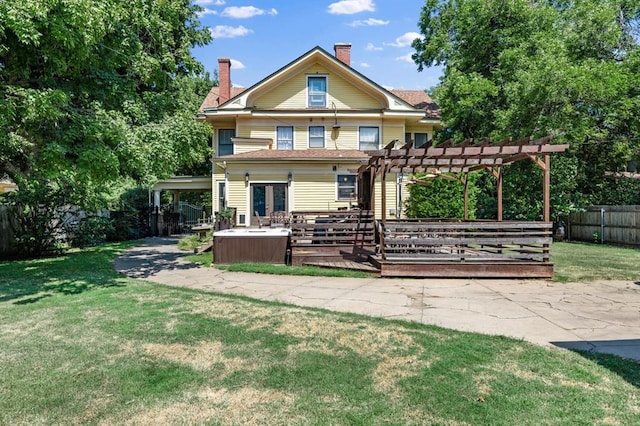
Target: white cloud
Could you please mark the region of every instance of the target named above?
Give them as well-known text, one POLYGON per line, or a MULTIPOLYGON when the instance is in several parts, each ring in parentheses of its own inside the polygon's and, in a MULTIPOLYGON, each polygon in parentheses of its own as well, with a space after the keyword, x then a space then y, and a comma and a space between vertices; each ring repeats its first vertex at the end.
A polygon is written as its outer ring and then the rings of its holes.
POLYGON ((397 38, 396 38, 394 43, 385 43, 385 45, 397 47, 406 47, 411 45, 413 41, 417 38, 422 38, 421 34, 414 32, 408 32, 397 38))
POLYGON ((354 27, 363 26, 379 26, 388 25, 390 21, 386 21, 373 18, 370 18, 366 20, 356 20, 347 25, 354 27))
POLYGON ((269 10, 260 9, 256 7, 252 6, 243 6, 239 7, 234 6, 230 7, 226 7, 221 14, 221 16, 239 19, 244 19, 266 14, 271 15, 276 15, 278 14, 277 10, 273 8, 269 10))
POLYGON ((230 38, 241 37, 249 34, 253 32, 253 31, 242 26, 237 27, 233 27, 224 25, 219 25, 210 29, 213 38, 230 38))
POLYGON ((225 0, 195 0, 194 3, 201 6, 211 5, 218 6, 224 5, 226 3, 225 0))
POLYGON ((369 64, 365 62, 361 62, 360 65, 363 68, 370 68, 370 64, 369 64))
POLYGON ((408 54, 397 57, 394 59, 397 61, 412 63, 414 63, 413 59, 412 58, 412 53, 408 53, 408 54))
POLYGON ((246 68, 244 64, 238 60, 234 59, 230 59, 231 64, 231 68, 236 69, 242 69, 246 68))
POLYGON ((336 2, 332 3, 328 6, 328 13, 333 14, 354 14, 359 13, 364 11, 375 12, 375 5, 372 0, 341 0, 336 2))
POLYGON ((199 17, 207 15, 217 15, 218 13, 217 11, 205 7, 203 11, 199 12, 198 15, 199 17))
POLYGON ((381 47, 377 47, 372 43, 368 43, 365 48, 366 51, 381 51, 384 49, 381 47))

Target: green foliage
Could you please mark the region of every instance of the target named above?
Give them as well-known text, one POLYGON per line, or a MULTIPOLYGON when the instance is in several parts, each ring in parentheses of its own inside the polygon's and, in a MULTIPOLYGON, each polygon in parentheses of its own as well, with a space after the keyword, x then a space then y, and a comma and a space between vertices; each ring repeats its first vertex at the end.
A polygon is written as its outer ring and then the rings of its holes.
MULTIPOLYGON (((458 180, 452 181, 436 178, 427 185, 414 184, 408 186, 409 194, 409 199, 406 201, 405 210, 406 215, 411 218, 464 218, 464 184, 458 180)), ((470 173, 468 186, 469 204, 469 219, 475 218, 475 214, 478 192, 474 183, 478 176, 470 173)), ((424 180, 424 174, 416 174, 416 179, 420 180, 424 180)))
MULTIPOLYGON (((433 95, 441 109, 447 130, 440 136, 458 141, 468 138, 501 140, 506 137, 544 136, 551 134, 560 142, 569 142, 572 148, 566 159, 554 162, 552 180, 552 208, 557 216, 563 216, 577 205, 589 204, 606 196, 605 172, 623 170, 628 160, 640 158, 639 128, 640 94, 640 52, 637 34, 640 12, 640 3, 623 0, 600 1, 596 0, 558 2, 519 0, 428 0, 422 10, 419 25, 424 38, 415 41, 413 58, 421 70, 424 66, 445 65, 444 75, 433 95)), ((538 207, 532 205, 532 199, 541 199, 531 166, 524 166, 505 173, 505 215, 512 218, 538 216, 538 207)), ((490 198, 491 184, 486 179, 482 199, 490 198)))
POLYGON ((140 185, 148 185, 179 170, 200 167, 210 155, 210 128, 193 119, 205 86, 210 85, 209 75, 198 77, 203 67, 190 55, 190 48, 208 43, 211 38, 209 30, 201 27, 196 17, 200 8, 188 0, 169 1, 157 0, 75 0, 4 0, 0 4, 0 170, 19 185, 19 193, 32 192, 27 197, 37 204, 49 204, 51 200, 42 199, 48 192, 33 190, 36 185, 65 193, 65 202, 90 210, 104 207, 111 195, 107 189, 130 177, 140 185))

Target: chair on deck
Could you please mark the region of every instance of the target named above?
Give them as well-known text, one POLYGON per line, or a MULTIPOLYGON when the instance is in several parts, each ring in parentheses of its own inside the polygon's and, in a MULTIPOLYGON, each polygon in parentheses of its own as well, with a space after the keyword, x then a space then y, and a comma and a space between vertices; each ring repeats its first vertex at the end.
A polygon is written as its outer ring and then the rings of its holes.
POLYGON ((255 211, 254 214, 256 218, 259 228, 262 228, 263 225, 269 225, 270 223, 270 221, 266 218, 261 218, 261 217, 257 211, 255 211))
POLYGON ((270 217, 270 227, 290 227, 290 217, 286 211, 277 211, 275 212, 271 212, 270 217))

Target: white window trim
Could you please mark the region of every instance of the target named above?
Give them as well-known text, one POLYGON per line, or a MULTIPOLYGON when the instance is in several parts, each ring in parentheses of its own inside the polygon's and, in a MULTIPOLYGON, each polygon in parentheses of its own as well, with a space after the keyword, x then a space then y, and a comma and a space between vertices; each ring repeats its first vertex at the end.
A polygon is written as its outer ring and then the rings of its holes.
POLYGON ((311 149, 315 149, 326 148, 326 141, 327 137, 326 128, 324 125, 311 126, 311 125, 307 127, 307 147, 311 149), (322 134, 323 138, 321 147, 312 147, 311 145, 311 141, 310 128, 312 128, 313 127, 321 127, 323 130, 322 134))
POLYGON ((274 130, 275 134, 274 141, 276 150, 294 150, 295 148, 295 139, 296 127, 291 125, 290 126, 282 125, 277 125, 279 126, 275 126, 274 130), (278 136, 278 128, 286 128, 291 128, 292 132, 291 149, 283 149, 279 148, 278 143, 279 143, 278 136))
POLYGON ((369 126, 367 125, 363 125, 358 127, 358 133, 357 137, 358 149, 361 150, 361 129, 364 128, 374 128, 378 129, 378 147, 372 149, 377 150, 381 149, 380 145, 382 137, 381 133, 381 129, 380 126, 373 125, 369 126))
POLYGON ((358 175, 356 174, 345 171, 337 171, 335 175, 335 200, 341 202, 357 202, 358 198, 358 175), (339 193, 339 179, 338 181, 339 176, 345 176, 343 175, 353 176, 355 177, 354 188, 354 196, 351 198, 340 198, 339 193))
POLYGON ((307 108, 327 108, 329 104, 328 94, 329 92, 329 79, 327 74, 314 74, 312 75, 307 75, 306 82, 306 102, 307 108), (310 97, 309 88, 309 78, 318 78, 320 77, 325 79, 325 106, 313 106, 309 104, 309 95, 310 97))
MULTIPOLYGON (((220 132, 223 131, 233 131, 234 136, 231 137, 234 138, 236 133, 236 129, 232 128, 218 128, 216 134, 216 156, 220 157, 220 132)), ((231 144, 232 150, 231 154, 224 154, 227 155, 231 155, 235 154, 235 145, 231 139, 231 144)))

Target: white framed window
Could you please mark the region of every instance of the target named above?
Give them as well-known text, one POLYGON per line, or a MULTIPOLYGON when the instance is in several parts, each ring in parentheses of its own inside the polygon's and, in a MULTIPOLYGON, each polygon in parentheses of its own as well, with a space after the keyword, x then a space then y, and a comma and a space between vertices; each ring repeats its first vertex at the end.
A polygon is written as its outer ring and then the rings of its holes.
POLYGON ((353 201, 357 200, 357 175, 353 174, 337 174, 337 199, 340 200, 349 201, 349 200, 353 201))
POLYGON ((232 155, 234 152, 232 138, 235 137, 235 129, 218 129, 218 143, 217 156, 232 155))
POLYGON ((309 144, 309 148, 325 148, 325 130, 324 126, 309 126, 308 130, 309 144))
POLYGON ((308 107, 321 107, 323 108, 327 106, 327 101, 326 97, 327 91, 327 76, 307 76, 308 107))
POLYGON ((276 148, 279 150, 293 150, 293 126, 277 126, 277 144, 276 148))
POLYGON ((359 128, 359 149, 363 151, 370 150, 379 150, 379 127, 363 127, 365 126, 359 128))

